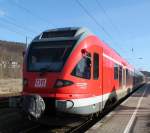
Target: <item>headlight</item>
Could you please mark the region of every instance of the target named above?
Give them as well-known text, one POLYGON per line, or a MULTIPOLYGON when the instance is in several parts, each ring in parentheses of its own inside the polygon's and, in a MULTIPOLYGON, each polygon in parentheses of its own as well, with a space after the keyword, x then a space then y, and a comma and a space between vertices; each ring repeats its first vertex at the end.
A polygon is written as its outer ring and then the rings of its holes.
POLYGON ((71 81, 58 79, 55 84, 54 87, 54 88, 58 88, 68 86, 73 84, 73 82, 71 81))

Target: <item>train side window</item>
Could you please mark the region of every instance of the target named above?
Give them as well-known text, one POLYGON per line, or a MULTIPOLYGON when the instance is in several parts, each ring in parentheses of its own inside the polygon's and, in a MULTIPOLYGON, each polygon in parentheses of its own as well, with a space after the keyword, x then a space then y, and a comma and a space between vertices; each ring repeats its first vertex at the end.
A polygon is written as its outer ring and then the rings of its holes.
POLYGON ((122 66, 119 66, 119 85, 121 89, 122 87, 122 66))
POLYGON ((99 54, 95 53, 94 52, 93 61, 93 77, 96 81, 99 77, 99 54))
POLYGON ((91 77, 91 55, 89 52, 87 55, 82 57, 82 58, 77 64, 73 70, 71 74, 71 75, 82 78, 86 79, 90 79, 91 77))
POLYGON ((126 82, 128 85, 129 77, 129 71, 130 70, 126 69, 126 82))
POLYGON ((119 73, 118 74, 119 66, 118 64, 114 64, 114 78, 116 81, 119 77, 118 75, 119 73))

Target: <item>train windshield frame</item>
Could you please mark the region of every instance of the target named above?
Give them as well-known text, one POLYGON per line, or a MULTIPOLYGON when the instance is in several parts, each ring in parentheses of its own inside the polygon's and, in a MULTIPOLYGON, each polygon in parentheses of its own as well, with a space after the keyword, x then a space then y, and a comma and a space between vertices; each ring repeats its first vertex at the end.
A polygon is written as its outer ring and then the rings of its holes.
POLYGON ((33 42, 30 44, 29 51, 27 57, 27 71, 32 72, 60 72, 63 68, 64 65, 72 51, 77 41, 78 40, 66 40, 62 41, 63 40, 59 41, 47 41, 33 42))

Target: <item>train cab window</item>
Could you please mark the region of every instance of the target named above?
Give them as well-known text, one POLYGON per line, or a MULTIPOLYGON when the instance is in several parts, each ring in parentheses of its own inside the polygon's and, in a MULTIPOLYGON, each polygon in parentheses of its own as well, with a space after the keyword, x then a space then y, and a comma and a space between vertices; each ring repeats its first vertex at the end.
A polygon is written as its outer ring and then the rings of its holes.
POLYGON ((76 42, 77 41, 68 40, 66 41, 56 41, 38 42, 33 42, 30 47, 29 52, 27 59, 27 65, 28 71, 42 72, 60 72, 62 69, 72 50, 76 42))
POLYGON ((118 74, 119 66, 118 64, 114 64, 114 78, 116 81, 119 77, 118 75, 119 73, 118 74))
POLYGON ((71 75, 82 78, 86 79, 90 79, 91 77, 91 55, 89 52, 87 55, 82 57, 82 58, 77 64, 73 70, 71 74, 71 75))
POLYGON ((99 54, 95 53, 94 52, 93 61, 93 77, 96 81, 99 77, 99 54))

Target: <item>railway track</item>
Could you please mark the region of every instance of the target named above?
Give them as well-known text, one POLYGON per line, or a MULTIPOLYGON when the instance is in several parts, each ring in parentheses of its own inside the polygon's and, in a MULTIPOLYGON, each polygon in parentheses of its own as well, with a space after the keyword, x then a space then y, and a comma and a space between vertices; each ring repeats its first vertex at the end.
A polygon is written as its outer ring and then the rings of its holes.
MULTIPOLYGON (((34 133, 32 132, 41 133, 81 133, 86 131, 97 122, 103 118, 107 113, 111 111, 111 110, 107 111, 106 111, 97 117, 92 116, 90 117, 69 117, 65 116, 67 117, 62 116, 64 117, 59 116, 58 118, 51 117, 47 118, 49 119, 49 121, 41 121, 43 120, 36 122, 38 123, 34 123, 36 124, 32 126, 22 130, 18 133, 34 133)), ((44 118, 42 119, 44 120, 44 118)))
POLYGON ((0 108, 5 108, 9 107, 9 98, 0 98, 0 108))
POLYGON ((26 129, 20 131, 19 133, 31 133, 35 132, 40 133, 59 133, 57 132, 62 133, 71 133, 69 132, 73 133, 76 132, 80 130, 81 131, 80 129, 88 123, 89 123, 89 120, 86 121, 84 121, 81 125, 80 123, 77 127, 77 124, 74 128, 73 123, 72 126, 59 126, 55 125, 55 127, 52 123, 52 126, 38 124, 30 127, 26 129))
POLYGON ((23 130, 25 130, 29 128, 29 127, 33 127, 33 126, 37 125, 37 124, 30 121, 24 117, 20 111, 21 110, 9 108, 1 108, 0 111, 0 133, 19 133, 23 130))
POLYGON ((29 121, 26 119, 25 119, 19 114, 13 111, 12 110, 10 114, 9 111, 10 113, 9 109, 6 111, 6 109, 2 109, 0 113, 1 113, 0 115, 4 113, 6 114, 4 115, 6 116, 1 116, 1 120, 5 120, 4 121, 7 119, 8 120, 1 125, 4 126, 4 127, 10 123, 13 122, 13 124, 9 124, 12 126, 8 129, 3 131, 9 132, 13 131, 13 133, 31 133, 35 132, 40 133, 54 133, 58 132, 65 133, 70 133, 83 132, 85 131, 93 125, 99 120, 102 119, 99 117, 95 119, 95 118, 80 117, 82 118, 77 117, 73 117, 68 119, 68 117, 60 116, 58 118, 56 117, 47 118, 47 121, 49 118, 50 122, 49 120, 48 122, 44 120, 46 118, 41 119, 37 124, 37 122, 29 121), (24 123, 24 125, 20 125, 20 123, 24 123), (48 125, 46 124, 49 123, 48 125), (4 112, 8 112, 6 113, 4 112), (3 110, 5 111, 2 111, 3 110))
MULTIPOLYGON (((80 133, 84 132, 90 128, 92 126, 100 119, 101 119, 100 117, 98 118, 92 118, 94 119, 88 118, 84 118, 84 121, 82 117, 82 120, 80 120, 72 122, 72 119, 70 119, 70 123, 65 122, 65 124, 63 123, 59 124, 61 123, 55 123, 55 121, 52 122, 54 123, 49 123, 49 125, 41 124, 38 123, 30 127, 29 127, 26 129, 21 130, 19 133, 34 133, 32 132, 41 133, 80 133)), ((63 121, 65 121, 64 118, 63 121)))
MULTIPOLYGON (((82 117, 78 119, 76 118, 67 117, 66 118, 64 117, 61 118, 61 116, 59 117, 60 119, 57 120, 57 117, 55 121, 53 117, 51 118, 46 118, 48 119, 52 119, 49 122, 45 121, 41 124, 40 125, 40 121, 38 124, 23 131, 20 133, 30 133, 34 132, 41 133, 72 133, 80 133, 85 132, 91 127, 99 121, 106 115, 110 112, 126 99, 134 92, 133 92, 127 96, 119 101, 118 103, 114 104, 111 108, 107 109, 106 109, 96 117, 97 116, 92 116, 88 118, 86 117, 87 118, 82 117), (48 125, 44 125, 48 123, 50 124, 48 125), (68 118, 70 119, 70 121, 69 123, 68 118)), ((136 91, 138 88, 135 90, 136 91)))
POLYGON ((33 125, 28 127, 28 128, 20 130, 19 133, 32 133, 36 131, 36 132, 40 130, 42 129, 40 128, 43 128, 41 125, 37 124, 33 125))
MULTIPOLYGON (((112 106, 111 108, 104 111, 97 117, 81 117, 67 116, 69 115, 63 116, 65 115, 53 116, 53 115, 49 117, 46 116, 42 118, 37 122, 38 121, 30 121, 26 119, 25 119, 19 114, 15 114, 15 113, 10 115, 8 110, 6 116, 11 122, 7 122, 7 120, 5 124, 1 124, 4 126, 9 125, 13 125, 6 131, 13 131, 13 133, 31 133, 35 132, 40 133, 76 133, 80 132, 81 133, 86 131, 92 126, 99 121, 107 114, 110 112, 122 102, 131 95, 131 94, 124 98, 119 102, 112 106), (9 124, 12 122, 13 124, 9 124), (22 123, 21 125, 19 124, 22 123), (17 119, 19 120, 16 120, 17 119)), ((5 111, 1 111, 0 114, 1 112, 0 117, 1 116, 0 120, 4 120, 6 119, 2 118, 1 114, 3 114, 3 112, 6 112, 5 109, 1 109, 5 111)), ((1 129, 0 131, 1 133, 1 129)))

